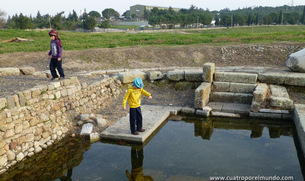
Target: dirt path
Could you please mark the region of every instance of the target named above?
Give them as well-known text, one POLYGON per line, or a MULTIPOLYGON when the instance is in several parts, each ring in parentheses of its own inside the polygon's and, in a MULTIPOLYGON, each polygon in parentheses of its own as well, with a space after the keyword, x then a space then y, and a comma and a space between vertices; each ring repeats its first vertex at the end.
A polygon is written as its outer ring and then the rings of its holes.
MULTIPOLYGON (((101 69, 140 68, 155 67, 178 66, 187 66, 196 67, 201 66, 207 62, 211 62, 215 63, 217 67, 232 66, 261 66, 279 68, 285 68, 285 61, 290 54, 299 50, 305 47, 305 43, 278 43, 276 44, 244 44, 220 46, 201 44, 203 45, 175 46, 140 46, 120 48, 106 48, 72 51, 64 51, 63 56, 63 67, 67 73, 86 71, 101 69)), ((0 54, 0 67, 19 67, 28 66, 35 67, 37 72, 38 71, 48 70, 49 60, 47 57, 47 51, 45 52, 22 52, 16 53, 0 54)))

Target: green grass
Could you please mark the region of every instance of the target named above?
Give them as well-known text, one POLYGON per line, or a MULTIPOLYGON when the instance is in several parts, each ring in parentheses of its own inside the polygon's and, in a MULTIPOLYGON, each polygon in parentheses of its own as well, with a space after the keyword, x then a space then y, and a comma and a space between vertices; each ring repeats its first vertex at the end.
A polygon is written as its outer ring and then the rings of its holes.
MULTIPOLYGON (((249 43, 270 43, 287 41, 288 42, 305 42, 305 26, 268 26, 227 28, 211 29, 177 30, 173 32, 134 33, 87 33, 79 32, 59 31, 59 36, 63 43, 64 50, 78 50, 98 48, 108 48, 123 47, 143 45, 158 45, 165 46, 200 44, 226 44, 249 43)), ((0 42, 6 40, 17 37, 31 39, 35 40, 31 42, 13 43, 0 43, 0 54, 4 53, 23 52, 48 51, 50 40, 47 30, 36 31, 36 30, 29 31, 23 30, 0 30, 0 42)))
POLYGON ((140 27, 139 26, 125 25, 111 25, 110 28, 119 29, 124 29, 125 30, 129 29, 130 30, 135 29, 139 29, 140 27))

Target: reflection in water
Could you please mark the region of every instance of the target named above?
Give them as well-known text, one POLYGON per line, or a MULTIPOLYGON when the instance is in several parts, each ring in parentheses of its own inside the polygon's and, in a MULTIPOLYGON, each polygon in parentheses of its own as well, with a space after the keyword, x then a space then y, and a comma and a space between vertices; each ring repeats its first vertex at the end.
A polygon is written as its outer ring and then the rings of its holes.
POLYGON ((262 136, 264 128, 267 127, 269 130, 269 134, 270 138, 278 138, 283 135, 284 136, 292 136, 292 124, 288 122, 280 122, 269 121, 262 123, 257 121, 253 121, 251 122, 243 120, 220 119, 214 118, 212 118, 207 120, 201 121, 196 121, 194 122, 195 132, 195 136, 201 136, 202 138, 203 139, 210 140, 213 132, 214 128, 219 129, 226 129, 243 130, 247 130, 251 131, 251 133, 250 137, 253 138, 258 138, 262 136))
POLYGON ((71 168, 72 169, 68 169, 67 175, 60 178, 61 181, 72 181, 71 176, 72 178, 72 173, 73 169, 71 168))
POLYGON ((182 117, 182 121, 169 121, 156 135, 147 145, 129 145, 125 142, 121 142, 124 146, 118 144, 96 143, 91 145, 89 141, 84 139, 70 139, 64 140, 34 156, 18 164, 8 172, 0 176, 0 180, 21 180, 39 180, 73 181, 77 179, 81 181, 104 180, 126 180, 135 181, 144 180, 148 181, 153 180, 204 180, 210 176, 214 175, 243 174, 263 174, 268 175, 273 174, 294 175, 297 180, 303 179, 300 172, 300 165, 305 165, 302 159, 298 165, 293 143, 291 143, 293 132, 294 134, 293 124, 288 122, 259 120, 223 119, 214 118, 202 119, 195 117, 182 117), (145 163, 143 169, 144 157, 144 146, 145 146, 145 163), (199 138, 194 140, 194 135, 199 138))
POLYGON ((153 181, 153 178, 150 176, 144 176, 143 173, 143 165, 144 153, 143 148, 139 148, 135 146, 132 146, 131 149, 131 160, 132 166, 131 175, 127 169, 126 171, 126 175, 129 180, 130 181, 153 181))
POLYGON ((72 174, 72 169, 80 164, 83 160, 83 155, 85 151, 89 150, 90 146, 90 142, 82 138, 67 138, 62 140, 55 145, 51 146, 32 157, 28 158, 12 167, 11 169, 2 175, 0 175, 0 180, 11 181, 27 181, 31 180, 40 181, 47 181, 54 180, 58 178, 62 181, 70 181, 72 174))

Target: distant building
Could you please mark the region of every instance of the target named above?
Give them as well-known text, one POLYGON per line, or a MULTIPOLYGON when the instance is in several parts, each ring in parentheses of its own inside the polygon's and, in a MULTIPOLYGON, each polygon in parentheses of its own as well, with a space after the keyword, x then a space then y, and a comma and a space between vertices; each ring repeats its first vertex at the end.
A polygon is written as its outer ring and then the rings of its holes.
MULTIPOLYGON (((170 7, 166 7, 152 6, 142 5, 136 4, 138 5, 131 6, 130 9, 130 14, 131 16, 136 15, 136 18, 140 20, 143 19, 144 15, 144 12, 147 11, 149 12, 150 11, 154 8, 157 8, 161 10, 168 10, 170 7)), ((180 11, 181 8, 175 8, 171 7, 174 11, 180 11)))

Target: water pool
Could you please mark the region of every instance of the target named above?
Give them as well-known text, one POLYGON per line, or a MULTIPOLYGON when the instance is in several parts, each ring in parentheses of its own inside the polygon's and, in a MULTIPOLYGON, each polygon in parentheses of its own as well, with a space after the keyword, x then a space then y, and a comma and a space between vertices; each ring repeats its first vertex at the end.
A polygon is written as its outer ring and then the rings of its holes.
MULTIPOLYGON (((24 174, 31 175, 37 175, 38 180, 77 180, 82 181, 86 180, 90 181, 97 180, 127 180, 131 177, 139 179, 167 181, 172 180, 210 180, 210 176, 291 176, 296 180, 303 180, 302 169, 300 165, 302 162, 298 157, 294 139, 294 126, 290 123, 277 121, 230 119, 218 119, 214 118, 202 119, 191 117, 182 117, 182 121, 173 121, 170 119, 148 143, 144 147, 139 145, 129 145, 123 142, 116 144, 105 143, 101 142, 90 144, 84 140, 78 142, 69 140, 64 145, 70 144, 74 142, 72 151, 64 149, 58 153, 59 158, 60 153, 66 151, 71 158, 61 157, 51 164, 55 173, 51 172, 50 166, 42 166, 44 162, 40 164, 30 162, 25 165, 31 169, 23 170, 13 177, 24 178, 24 174), (41 169, 33 169, 39 165, 41 169), (37 170, 34 174, 30 170, 37 170)), ((13 178, 11 170, 5 178, 13 178)), ((44 154, 47 155, 54 154, 55 150, 44 154)))

